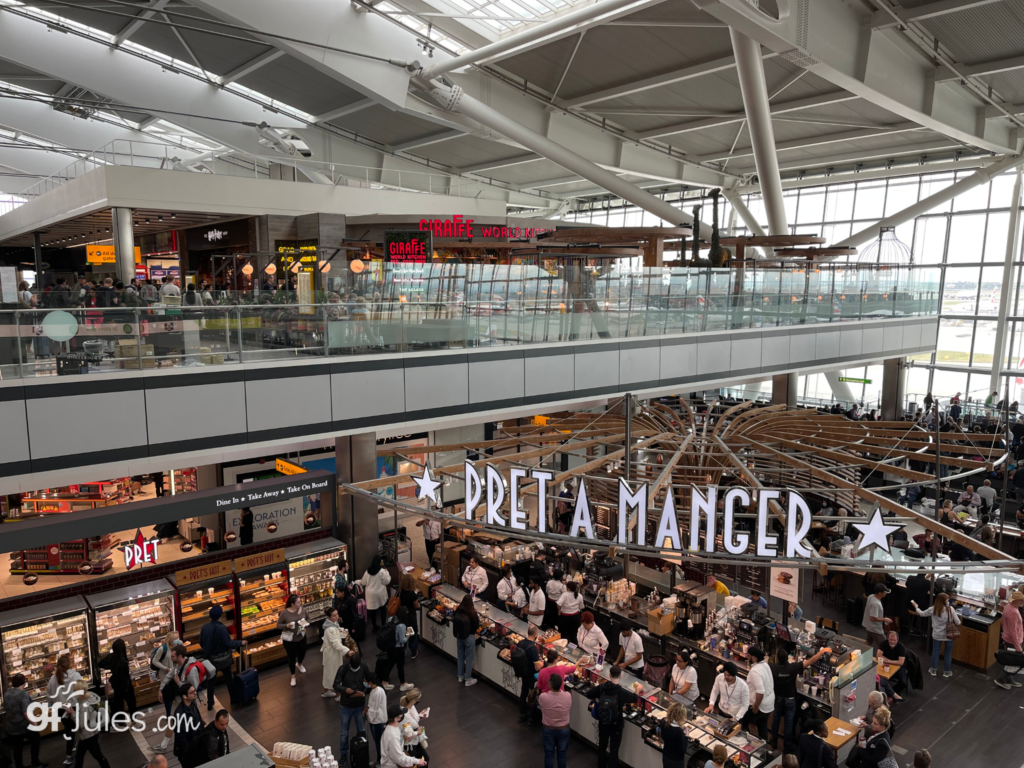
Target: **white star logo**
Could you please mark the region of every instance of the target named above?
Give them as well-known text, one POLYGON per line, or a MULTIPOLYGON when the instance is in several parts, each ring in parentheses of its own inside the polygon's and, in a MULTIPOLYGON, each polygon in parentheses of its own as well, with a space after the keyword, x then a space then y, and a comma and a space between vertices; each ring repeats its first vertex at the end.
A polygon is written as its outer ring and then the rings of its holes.
POLYGON ((420 478, 413 478, 418 487, 417 494, 417 499, 421 500, 425 497, 429 497, 433 501, 435 505, 439 504, 436 495, 436 491, 443 483, 432 480, 429 473, 429 467, 424 466, 423 476, 420 478))
POLYGON ((850 523, 862 533, 862 538, 860 546, 862 550, 873 544, 879 546, 884 552, 891 554, 887 536, 905 527, 903 524, 886 524, 877 506, 867 524, 854 522, 850 523))

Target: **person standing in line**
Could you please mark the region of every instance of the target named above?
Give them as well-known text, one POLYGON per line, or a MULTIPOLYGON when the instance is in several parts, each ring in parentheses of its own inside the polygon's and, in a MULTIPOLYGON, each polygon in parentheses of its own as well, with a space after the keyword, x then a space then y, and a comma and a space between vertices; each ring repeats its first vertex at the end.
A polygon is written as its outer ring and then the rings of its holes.
POLYGON ((382 558, 378 555, 373 557, 371 564, 358 582, 365 592, 366 607, 369 614, 373 632, 375 632, 387 622, 386 606, 388 601, 388 594, 387 587, 390 582, 390 573, 382 567, 382 558))
POLYGON ((540 582, 535 577, 531 577, 529 601, 528 605, 524 613, 528 621, 532 624, 539 627, 542 623, 546 607, 546 601, 544 593, 540 586, 540 582))
POLYGON ((415 757, 427 758, 426 750, 427 740, 425 734, 425 728, 420 724, 422 719, 427 719, 427 710, 421 713, 416 706, 422 697, 422 693, 416 688, 411 688, 399 701, 399 705, 406 711, 401 724, 405 749, 415 757))
MULTIPOLYGON (((394 641, 388 644, 385 651, 388 661, 386 673, 381 672, 381 685, 387 690, 393 689, 388 680, 391 668, 397 668, 400 685, 400 690, 404 692, 412 689, 414 685, 405 680, 405 665, 406 645, 408 641, 407 631, 408 627, 408 610, 403 606, 399 606, 395 619, 383 627, 381 632, 394 632, 394 641)), ((380 637, 378 637, 378 647, 380 648, 380 637)))
POLYGON ((439 547, 442 534, 442 526, 440 520, 430 519, 425 519, 417 522, 416 525, 423 528, 424 541, 428 563, 427 570, 433 567, 433 562, 435 551, 439 547))
POLYGON ((457 642, 457 670, 459 683, 465 682, 467 687, 473 685, 478 681, 472 676, 475 651, 476 634, 480 627, 480 622, 471 597, 465 594, 452 618, 453 633, 457 642))
POLYGON ((346 560, 341 558, 338 563, 334 578, 334 590, 336 601, 342 591, 348 588, 349 584, 348 575, 349 566, 346 560))
POLYGON ((296 687, 296 670, 302 673, 307 672, 302 663, 306 652, 306 643, 305 628, 308 624, 307 614, 302 606, 301 597, 297 594, 291 594, 287 599, 284 610, 279 614, 277 626, 281 631, 282 643, 286 651, 291 678, 290 685, 296 687))
POLYGON ((201 766, 230 754, 230 742, 228 730, 229 714, 225 709, 217 710, 216 716, 190 744, 188 759, 192 761, 193 766, 201 766))
POLYGON ((334 690, 339 694, 338 698, 340 718, 340 748, 338 761, 340 765, 346 765, 349 749, 349 735, 352 722, 355 722, 357 735, 366 737, 363 713, 367 707, 365 683, 370 673, 363 665, 361 655, 356 653, 350 655, 347 663, 338 670, 333 685, 334 690))
POLYGON ((332 687, 337 674, 349 652, 349 648, 345 645, 343 633, 348 632, 340 626, 337 608, 330 607, 326 612, 322 633, 321 653, 323 657, 322 668, 322 698, 330 698, 337 699, 338 695, 332 687))
POLYGON ((540 694, 538 703, 542 716, 542 741, 545 755, 544 762, 545 768, 555 768, 556 758, 558 768, 566 768, 568 748, 571 734, 570 722, 572 694, 563 689, 563 678, 559 673, 553 673, 548 680, 548 689, 540 694))
POLYGON ((413 633, 408 639, 407 644, 411 660, 415 660, 418 654, 419 638, 418 618, 420 605, 418 598, 419 594, 416 588, 414 580, 410 573, 403 573, 399 580, 399 604, 407 610, 407 626, 411 628, 413 633))
POLYGON ((644 667, 644 650, 642 638, 629 625, 624 625, 620 633, 619 642, 619 648, 614 665, 621 667, 625 667, 638 676, 642 674, 644 667))
POLYGON ((529 718, 528 696, 530 690, 534 687, 535 675, 542 667, 539 648, 537 642, 540 631, 538 625, 530 624, 527 637, 519 641, 516 647, 523 651, 526 660, 523 666, 515 671, 520 680, 519 709, 520 713, 519 722, 524 724, 529 718))
POLYGON ((622 739, 624 723, 623 709, 636 703, 638 698, 635 694, 621 687, 620 683, 622 670, 617 666, 612 666, 609 672, 609 680, 588 693, 587 697, 595 702, 590 706, 598 711, 598 768, 618 768, 618 754, 622 739))
POLYGON ((23 757, 23 749, 25 741, 29 742, 31 768, 45 768, 49 765, 39 760, 40 738, 39 732, 30 730, 27 712, 32 700, 26 689, 27 681, 24 674, 16 673, 10 680, 9 688, 4 692, 3 699, 5 713, 3 727, 3 740, 6 747, 11 751, 15 768, 24 768, 23 757))
MULTIPOLYGON (((401 723, 406 713, 400 705, 391 705, 387 711, 387 724, 381 739, 380 768, 412 768, 412 766, 427 766, 427 760, 420 758, 415 758, 404 751, 401 723)), ((343 760, 338 762, 343 765, 343 760)))
POLYGON ((48 682, 47 689, 47 698, 50 706, 59 712, 64 733, 66 755, 63 765, 70 765, 74 762, 75 742, 74 720, 72 714, 73 704, 70 700, 74 684, 83 679, 81 674, 71 667, 71 658, 69 654, 62 654, 57 660, 55 671, 48 682))
POLYGON ((557 622, 558 610, 557 605, 559 598, 566 592, 566 587, 563 581, 563 573, 560 569, 556 569, 545 585, 546 602, 544 620, 541 625, 547 628, 552 628, 556 626, 557 622))
POLYGON ((724 768, 728 757, 728 754, 725 746, 721 743, 715 743, 712 752, 712 758, 706 761, 704 768, 724 768))
POLYGON ((659 728, 663 744, 663 757, 662 764, 663 768, 687 768, 687 755, 689 744, 689 740, 683 728, 687 720, 687 709, 681 704, 677 702, 670 705, 665 718, 659 728))
POLYGON ((503 609, 512 599, 517 589, 517 582, 512 572, 511 567, 505 566, 501 572, 501 577, 497 585, 498 607, 503 609))
MULTIPOLYGON (((1020 611, 1021 607, 1024 603, 1024 593, 1016 591, 1011 594, 1010 599, 1002 611, 1001 644, 1003 649, 1013 648, 1017 653, 1022 653, 1022 643, 1024 643, 1024 625, 1020 611)), ((1013 673, 1007 671, 1005 665, 1002 674, 994 683, 998 686, 1005 689, 1013 687, 1021 687, 1021 683, 1016 681, 1013 673)))
POLYGON ((692 708, 699 696, 698 678, 697 671, 692 662, 690 651, 676 652, 675 658, 676 662, 671 671, 669 686, 669 694, 674 697, 676 701, 692 708))
POLYGON ((575 581, 568 581, 565 592, 557 599, 557 606, 559 617, 559 633, 562 638, 572 638, 577 635, 580 625, 580 613, 584 604, 583 598, 579 591, 579 584, 575 581))
POLYGON ((867 632, 867 644, 873 647, 877 647, 884 643, 886 638, 885 629, 886 625, 889 621, 884 614, 884 609, 880 597, 891 592, 884 582, 880 581, 874 584, 872 594, 867 598, 862 622, 862 626, 867 632))
POLYGON ((377 766, 381 761, 381 740, 387 724, 387 699, 385 691, 380 685, 375 675, 367 673, 365 681, 369 689, 363 713, 366 722, 369 726, 371 734, 375 747, 377 758, 377 766))
POLYGON ((592 657, 593 661, 597 662, 598 657, 606 653, 609 646, 609 642, 602 629, 596 625, 594 615, 588 611, 581 613, 581 625, 576 635, 577 645, 592 657))
POLYGON ((110 768, 110 763, 104 755, 101 748, 100 739, 104 724, 101 720, 102 703, 98 695, 89 690, 89 684, 84 680, 80 680, 74 685, 75 697, 76 718, 78 725, 78 736, 79 742, 75 760, 75 768, 83 768, 86 753, 90 754, 96 761, 101 768, 110 768))
POLYGON ((119 638, 113 641, 110 652, 98 662, 98 666, 111 672, 109 680, 113 693, 111 710, 115 713, 125 711, 131 714, 136 710, 136 700, 125 641, 119 638))
POLYGON ((469 563, 462 576, 462 585, 473 596, 478 596, 482 599, 484 594, 488 587, 489 581, 486 571, 478 563, 475 557, 470 557, 469 563))
MULTIPOLYGON (((199 642, 204 658, 212 664, 216 671, 224 675, 223 685, 230 685, 234 664, 233 651, 240 649, 247 645, 247 641, 232 640, 228 628, 219 621, 224 611, 220 605, 214 605, 209 612, 210 621, 201 628, 199 642)), ((207 699, 208 711, 212 711, 214 704, 214 688, 217 674, 209 675, 209 681, 207 687, 207 699)))
POLYGON ((173 733, 174 742, 173 753, 178 758, 182 768, 193 768, 187 757, 188 747, 192 740, 198 736, 205 727, 198 703, 198 692, 193 685, 187 683, 179 689, 180 701, 174 713, 175 717, 173 733))
POLYGON ((722 672, 717 676, 711 693, 709 705, 704 711, 709 714, 715 711, 716 703, 721 713, 738 721, 742 721, 749 707, 749 689, 747 683, 737 676, 738 671, 736 665, 732 662, 726 662, 722 667, 722 672))
POLYGON ((930 768, 932 760, 930 753, 927 749, 922 749, 915 752, 913 760, 913 768, 930 768))
POLYGON ((174 278, 168 275, 163 278, 163 285, 160 290, 161 297, 165 297, 169 296, 176 297, 181 297, 180 289, 174 282, 174 278))
POLYGON ((933 677, 937 675, 938 661, 944 645, 944 668, 943 677, 953 677, 951 667, 954 638, 949 637, 949 627, 961 625, 960 617, 949 603, 947 594, 941 592, 935 596, 933 606, 923 611, 918 606, 916 601, 910 601, 916 614, 923 617, 931 617, 933 646, 931 665, 929 672, 933 677))
POLYGON ((355 629, 357 615, 356 599, 351 595, 350 588, 346 586, 336 593, 335 601, 339 616, 339 620, 340 626, 351 632, 355 629))
POLYGON ((763 740, 768 737, 768 722, 769 714, 774 712, 775 706, 775 699, 774 682, 772 672, 765 658, 766 654, 760 646, 754 646, 749 649, 748 653, 755 662, 751 667, 747 676, 747 682, 749 690, 750 705, 744 724, 748 730, 755 726, 757 737, 763 740))
POLYGON ((797 742, 797 748, 800 768, 838 768, 834 750, 825 742, 830 732, 825 722, 819 719, 808 722, 804 727, 807 732, 800 735, 797 742))

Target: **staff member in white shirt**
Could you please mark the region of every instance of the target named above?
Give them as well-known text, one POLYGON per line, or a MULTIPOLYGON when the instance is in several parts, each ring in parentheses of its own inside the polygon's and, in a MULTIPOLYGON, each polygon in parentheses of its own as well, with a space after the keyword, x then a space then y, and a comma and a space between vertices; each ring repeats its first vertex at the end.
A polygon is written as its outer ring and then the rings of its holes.
POLYGON ((583 597, 579 593, 579 586, 577 582, 570 580, 566 589, 556 602, 559 615, 559 631, 562 638, 570 639, 576 636, 580 625, 580 612, 584 604, 583 597))
POLYGON ((557 603, 560 597, 565 593, 566 589, 565 585, 562 580, 564 574, 560 569, 556 569, 551 578, 546 582, 545 590, 547 598, 546 609, 543 625, 547 627, 554 627, 557 623, 557 616, 558 614, 557 603))
POLYGON ((609 646, 609 642, 601 628, 596 625, 592 612, 586 611, 581 614, 581 625, 577 633, 577 646, 592 656, 595 664, 600 654, 606 652, 609 646))
POLYGON ((416 525, 423 527, 424 542, 428 559, 428 569, 433 567, 433 557, 436 549, 439 545, 442 534, 442 527, 440 521, 432 519, 425 519, 417 522, 416 525))
POLYGON ((619 642, 619 649, 615 664, 628 669, 635 674, 640 675, 644 668, 643 654, 644 650, 641 637, 629 627, 625 626, 620 633, 619 642))
POLYGON ((722 671, 716 678, 710 698, 710 704, 704 711, 709 714, 713 713, 717 704, 720 711, 729 718, 741 721, 746 714, 749 706, 749 691, 747 683, 737 677, 737 669, 734 663, 726 662, 723 666, 722 671))
POLYGON ((511 600, 517 589, 517 582, 512 573, 511 567, 507 566, 502 569, 500 580, 497 586, 497 594, 499 602, 499 607, 511 600))
POLYGON ((511 614, 522 617, 524 608, 528 602, 525 591, 521 585, 516 585, 515 590, 510 599, 505 602, 506 610, 511 614))
POLYGON ((462 583, 464 587, 472 593, 475 587, 475 595, 482 599, 489 583, 488 577, 486 572, 477 562, 476 557, 471 557, 468 565, 462 577, 462 583))
POLYGON ((693 706, 699 696, 698 677, 690 652, 685 651, 676 654, 676 662, 672 669, 669 687, 669 693, 678 701, 689 707, 693 706))
POLYGON ((531 578, 529 602, 526 612, 528 620, 530 623, 540 626, 544 616, 546 605, 546 601, 544 593, 536 579, 531 578))
POLYGON ((406 712, 403 708, 397 705, 391 705, 387 711, 388 723, 381 740, 381 747, 380 762, 381 768, 410 768, 414 766, 426 766, 427 760, 413 757, 404 751, 403 737, 400 725, 406 712))
POLYGON ((756 735, 762 740, 767 739, 769 714, 774 712, 775 704, 774 682, 772 672, 765 658, 765 651, 758 646, 752 646, 748 651, 749 657, 755 662, 748 672, 747 680, 749 704, 750 708, 744 719, 744 724, 750 731, 752 726, 756 726, 756 735))

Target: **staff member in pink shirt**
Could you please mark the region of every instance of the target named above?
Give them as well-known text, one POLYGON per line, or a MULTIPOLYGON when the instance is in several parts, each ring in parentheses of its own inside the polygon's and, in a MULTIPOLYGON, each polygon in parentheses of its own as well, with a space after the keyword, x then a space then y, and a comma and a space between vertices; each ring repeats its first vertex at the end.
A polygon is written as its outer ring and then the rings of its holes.
POLYGON ((540 694, 538 702, 542 715, 542 736, 545 755, 545 768, 555 768, 555 760, 557 755, 558 768, 566 768, 568 746, 570 739, 570 716, 572 700, 571 694, 563 689, 563 677, 558 674, 551 674, 549 681, 550 690, 540 694))
MULTIPOLYGON (((1024 625, 1020 611, 1021 606, 1024 605, 1024 593, 1016 591, 1011 594, 1010 602, 1004 607, 1002 614, 1002 629, 1001 634, 1003 648, 1012 648, 1021 654, 1024 641, 1024 625)), ((996 685, 1002 688, 1021 687, 1022 684, 1014 679, 1014 673, 1008 672, 1005 666, 1000 678, 995 681, 996 685)))

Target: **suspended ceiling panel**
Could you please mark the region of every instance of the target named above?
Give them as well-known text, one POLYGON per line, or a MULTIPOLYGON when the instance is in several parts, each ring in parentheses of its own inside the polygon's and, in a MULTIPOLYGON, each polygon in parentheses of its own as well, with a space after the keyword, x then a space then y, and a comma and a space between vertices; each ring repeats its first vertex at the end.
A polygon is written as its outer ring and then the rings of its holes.
POLYGON ((270 62, 238 81, 242 85, 282 102, 314 115, 336 108, 340 104, 350 103, 364 98, 362 94, 310 66, 286 56, 270 62))
MULTIPOLYGON (((383 144, 396 145, 434 133, 444 132, 444 128, 431 121, 392 111, 380 105, 376 105, 355 113, 330 121, 334 125, 356 132, 383 144)), ((337 107, 338 102, 334 102, 331 106, 324 107, 323 111, 337 107)), ((349 97, 349 101, 359 100, 349 97)))
POLYGON ((562 167, 548 160, 539 160, 531 162, 518 164, 486 171, 487 176, 510 183, 520 185, 526 185, 542 180, 568 177, 574 175, 562 167))
POLYGON ((112 35, 118 32, 129 24, 133 20, 128 16, 134 16, 133 9, 126 7, 111 7, 107 9, 117 13, 106 13, 86 8, 87 3, 81 3, 82 7, 56 6, 43 0, 23 0, 26 5, 38 7, 52 14, 108 33, 112 35))
MULTIPOLYGON (((574 35, 544 46, 520 57, 500 63, 502 69, 553 94, 579 40, 579 35, 574 35), (516 61, 512 67, 508 66, 510 61, 516 61)), ((578 54, 572 65, 573 70, 581 65, 578 54)), ((560 96, 564 96, 564 88, 558 91, 560 96)))
MULTIPOLYGON (((472 136, 466 136, 459 138, 412 149, 410 153, 429 159, 434 162, 445 164, 454 167, 463 167, 493 160, 506 159, 522 155, 524 150, 504 144, 472 136)), ((438 125, 438 132, 444 132, 438 125)))

